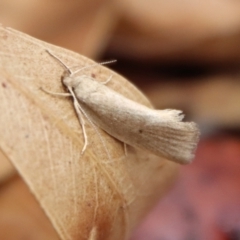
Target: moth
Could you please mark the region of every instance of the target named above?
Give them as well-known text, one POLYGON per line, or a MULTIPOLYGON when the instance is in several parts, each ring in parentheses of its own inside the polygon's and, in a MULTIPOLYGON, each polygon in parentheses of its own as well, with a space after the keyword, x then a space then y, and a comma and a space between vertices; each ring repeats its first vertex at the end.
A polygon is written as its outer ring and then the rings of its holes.
POLYGON ((113 137, 130 146, 148 151, 156 155, 163 157, 181 164, 185 164, 190 163, 194 156, 194 152, 198 142, 199 136, 199 130, 197 125, 193 122, 182 122, 183 116, 182 111, 169 109, 163 110, 155 110, 133 101, 106 86, 111 79, 111 76, 106 82, 101 83, 90 77, 85 75, 77 75, 81 69, 74 72, 68 67, 58 58, 50 52, 46 51, 63 66, 65 70, 62 77, 63 85, 68 89, 69 93, 60 95, 72 96, 75 109, 82 127, 85 143, 83 149, 85 151, 87 144, 87 136, 84 125, 85 125, 84 117, 94 125, 103 130, 113 137))

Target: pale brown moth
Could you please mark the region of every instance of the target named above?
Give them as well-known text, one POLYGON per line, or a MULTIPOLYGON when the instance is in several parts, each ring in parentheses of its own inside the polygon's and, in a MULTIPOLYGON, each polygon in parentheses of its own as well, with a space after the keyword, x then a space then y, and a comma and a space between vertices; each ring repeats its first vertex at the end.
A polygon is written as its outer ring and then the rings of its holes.
POLYGON ((65 69, 62 79, 63 83, 70 93, 56 95, 72 96, 75 109, 82 127, 85 143, 83 147, 83 153, 88 145, 87 136, 84 125, 84 115, 92 125, 100 128, 110 135, 128 145, 146 150, 157 155, 182 164, 190 163, 194 156, 194 152, 198 142, 199 136, 199 130, 197 126, 194 122, 182 122, 183 117, 182 111, 169 109, 163 110, 157 110, 149 108, 127 98, 105 85, 110 81, 111 77, 105 82, 101 83, 90 77, 85 75, 77 75, 82 69, 72 72, 61 60, 48 51, 46 51, 62 65, 65 69))

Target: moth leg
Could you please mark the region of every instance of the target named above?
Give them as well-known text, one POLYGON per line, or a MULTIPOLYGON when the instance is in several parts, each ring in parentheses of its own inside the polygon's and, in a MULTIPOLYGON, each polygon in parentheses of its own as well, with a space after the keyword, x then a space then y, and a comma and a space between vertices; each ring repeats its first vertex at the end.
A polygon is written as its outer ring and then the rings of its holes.
POLYGON ((85 127, 85 123, 83 115, 80 109, 78 101, 74 98, 74 107, 78 116, 79 121, 83 132, 84 144, 83 148, 82 149, 81 153, 82 155, 85 151, 88 144, 88 140, 85 127))
POLYGON ((100 83, 104 85, 105 85, 109 82, 111 81, 113 76, 111 75, 106 81, 102 82, 100 83))
POLYGON ((85 127, 85 123, 84 118, 82 113, 82 109, 72 89, 73 88, 68 87, 68 89, 70 93, 70 94, 73 98, 73 102, 74 106, 76 112, 82 129, 83 133, 84 141, 84 145, 82 149, 81 153, 82 155, 85 151, 88 144, 88 140, 86 131, 85 127))
POLYGON ((84 141, 84 145, 82 149, 81 153, 82 155, 85 151, 87 147, 88 143, 88 139, 85 126, 85 122, 82 114, 79 108, 79 103, 77 107, 76 105, 75 107, 78 117, 79 121, 82 128, 84 141))
POLYGON ((68 97, 73 95, 70 93, 58 93, 47 90, 41 87, 39 88, 46 93, 51 95, 63 97, 68 97))
POLYGON ((124 151, 126 158, 128 154, 127 148, 127 145, 124 141, 123 143, 124 147, 124 151))

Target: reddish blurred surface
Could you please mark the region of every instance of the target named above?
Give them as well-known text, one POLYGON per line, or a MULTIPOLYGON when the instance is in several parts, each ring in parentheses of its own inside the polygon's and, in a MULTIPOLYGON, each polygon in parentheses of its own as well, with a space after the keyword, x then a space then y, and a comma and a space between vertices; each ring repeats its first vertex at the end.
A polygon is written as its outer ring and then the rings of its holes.
POLYGON ((178 182, 169 194, 163 199, 159 203, 148 216, 132 236, 131 240, 236 240, 240 239, 240 191, 239 187, 240 181, 240 137, 229 134, 218 134, 218 135, 201 140, 197 151, 196 158, 193 164, 182 167, 178 182))

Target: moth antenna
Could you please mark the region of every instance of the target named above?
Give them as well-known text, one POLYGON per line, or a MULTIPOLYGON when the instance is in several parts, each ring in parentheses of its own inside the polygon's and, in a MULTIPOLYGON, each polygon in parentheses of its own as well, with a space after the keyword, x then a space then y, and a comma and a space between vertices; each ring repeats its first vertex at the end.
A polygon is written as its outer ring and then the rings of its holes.
POLYGON ((95 66, 102 65, 106 65, 112 63, 117 62, 117 60, 109 60, 111 61, 107 61, 99 63, 95 63, 91 65, 86 66, 79 69, 72 73, 72 74, 76 74, 81 71, 85 69, 94 67, 95 66))
POLYGON ((70 75, 74 74, 73 73, 68 66, 55 55, 48 50, 46 50, 47 53, 61 64, 69 74, 70 75))
POLYGON ((98 63, 98 64, 103 65, 105 65, 117 62, 117 61, 118 60, 115 59, 111 60, 103 62, 98 63))

